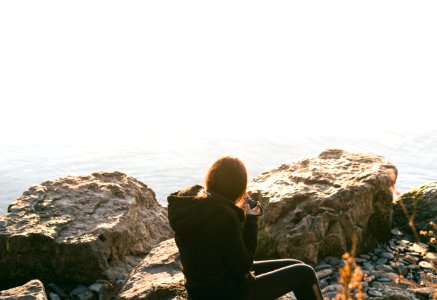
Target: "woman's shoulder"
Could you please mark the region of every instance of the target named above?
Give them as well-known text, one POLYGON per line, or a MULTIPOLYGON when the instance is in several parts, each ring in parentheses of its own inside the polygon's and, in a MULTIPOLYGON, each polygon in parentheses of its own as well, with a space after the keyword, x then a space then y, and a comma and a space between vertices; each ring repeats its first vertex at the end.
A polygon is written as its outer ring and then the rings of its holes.
POLYGON ((190 185, 183 188, 175 192, 170 194, 168 197, 196 197, 200 196, 204 193, 205 189, 203 186, 196 184, 194 185, 190 185))

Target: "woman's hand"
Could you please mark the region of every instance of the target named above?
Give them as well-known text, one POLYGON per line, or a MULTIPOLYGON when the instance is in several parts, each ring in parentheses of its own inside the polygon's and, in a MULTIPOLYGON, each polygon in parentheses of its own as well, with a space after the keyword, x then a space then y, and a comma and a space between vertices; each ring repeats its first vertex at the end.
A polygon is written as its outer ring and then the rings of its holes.
POLYGON ((260 206, 258 205, 251 209, 248 203, 245 203, 243 208, 246 215, 251 215, 258 216, 262 214, 262 211, 260 206))

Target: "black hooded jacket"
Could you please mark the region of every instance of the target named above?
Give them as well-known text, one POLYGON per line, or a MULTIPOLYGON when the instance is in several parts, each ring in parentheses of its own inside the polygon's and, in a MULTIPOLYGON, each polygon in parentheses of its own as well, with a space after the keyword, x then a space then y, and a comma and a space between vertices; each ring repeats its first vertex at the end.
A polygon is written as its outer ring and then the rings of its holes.
POLYGON ((186 287, 192 299, 242 299, 243 286, 248 283, 250 276, 247 276, 252 266, 257 242, 257 217, 249 215, 245 216, 244 212, 230 200, 218 194, 205 190, 201 185, 194 185, 168 196, 168 216, 171 226, 175 232, 175 239, 179 250, 184 273, 186 280, 186 287))

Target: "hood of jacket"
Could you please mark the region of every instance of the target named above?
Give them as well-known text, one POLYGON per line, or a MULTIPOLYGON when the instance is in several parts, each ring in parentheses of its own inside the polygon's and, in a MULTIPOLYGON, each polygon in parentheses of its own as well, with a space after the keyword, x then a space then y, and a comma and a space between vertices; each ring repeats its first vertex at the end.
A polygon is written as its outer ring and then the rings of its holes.
POLYGON ((225 213, 234 212, 242 222, 245 218, 243 210, 235 205, 232 201, 218 194, 211 191, 208 191, 203 187, 199 185, 193 185, 171 194, 167 197, 168 205, 168 216, 170 224, 176 234, 190 234, 194 232, 204 224, 214 219, 218 216, 225 213))

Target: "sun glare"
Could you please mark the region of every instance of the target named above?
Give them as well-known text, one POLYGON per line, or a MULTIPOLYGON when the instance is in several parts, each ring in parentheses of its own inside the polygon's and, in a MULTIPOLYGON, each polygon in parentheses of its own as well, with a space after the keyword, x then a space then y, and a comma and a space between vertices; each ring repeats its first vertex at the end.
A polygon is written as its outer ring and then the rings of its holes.
POLYGON ((201 1, 177 2, 150 2, 82 1, 71 3, 52 1, 9 2, 0 3, 0 63, 1 135, 17 139, 39 136, 74 136, 91 139, 102 136, 150 134, 161 135, 199 134, 230 135, 349 134, 395 128, 435 128, 432 104, 436 99, 437 40, 433 38, 437 24, 434 12, 428 5, 437 6, 436 2, 376 1, 361 3, 347 1, 325 2, 234 2, 206 3, 201 1))

